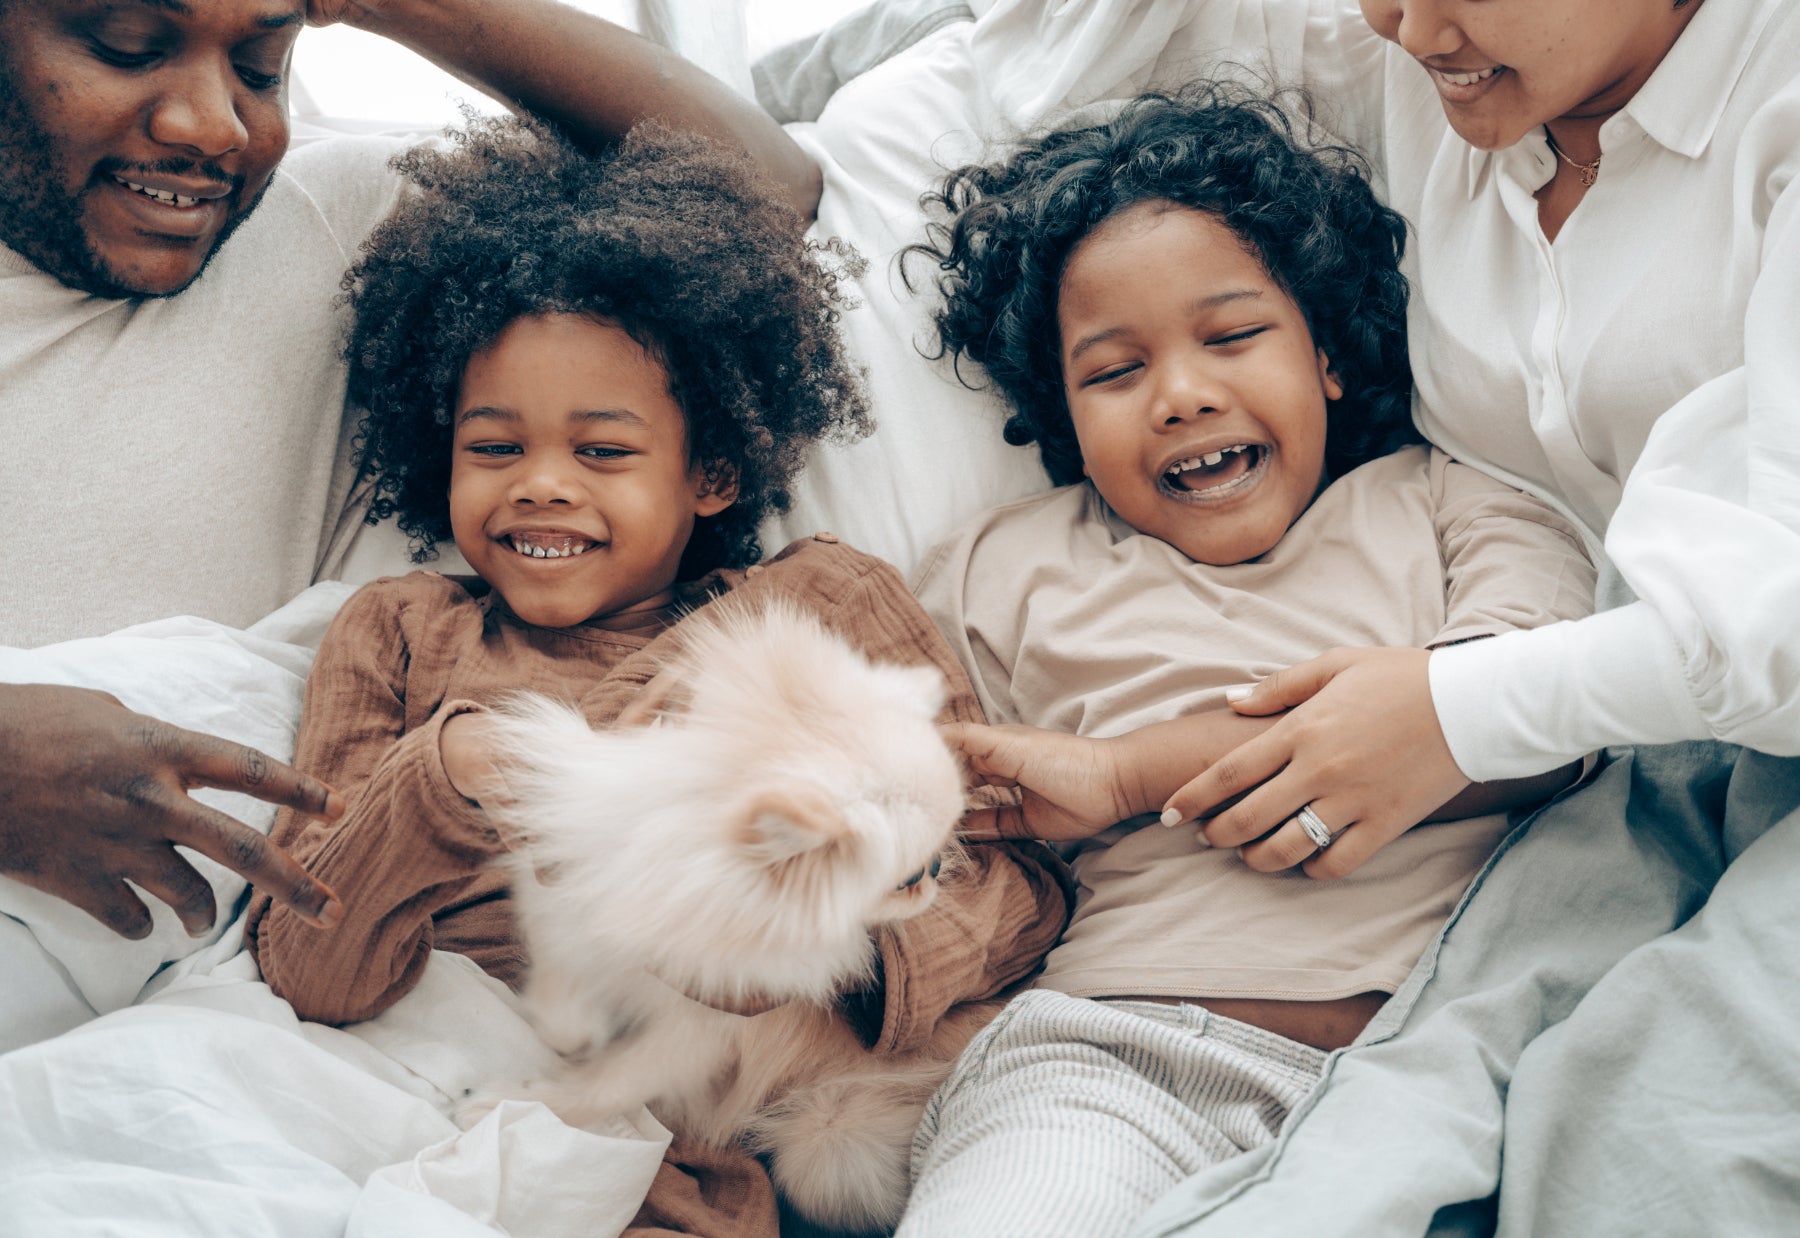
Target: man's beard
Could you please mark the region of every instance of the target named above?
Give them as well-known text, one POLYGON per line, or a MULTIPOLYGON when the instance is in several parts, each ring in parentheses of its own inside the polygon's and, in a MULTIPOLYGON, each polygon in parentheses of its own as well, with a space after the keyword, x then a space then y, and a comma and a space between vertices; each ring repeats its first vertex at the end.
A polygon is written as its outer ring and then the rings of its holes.
MULTIPOLYGON (((116 299, 174 296, 199 278, 225 241, 255 209, 272 175, 246 207, 229 216, 194 275, 176 288, 150 291, 130 287, 91 244, 81 223, 83 200, 92 185, 72 195, 62 190, 52 135, 41 125, 17 86, 13 69, 0 42, 0 241, 66 286, 101 298, 116 299)), ((241 179, 191 160, 173 160, 154 166, 156 171, 177 173, 200 169, 213 179, 238 184, 233 194, 242 193, 241 179)))

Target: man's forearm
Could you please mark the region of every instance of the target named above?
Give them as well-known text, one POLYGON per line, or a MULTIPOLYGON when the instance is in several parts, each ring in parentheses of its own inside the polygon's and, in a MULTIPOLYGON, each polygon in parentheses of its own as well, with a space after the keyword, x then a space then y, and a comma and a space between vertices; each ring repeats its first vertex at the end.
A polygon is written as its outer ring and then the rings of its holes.
POLYGON ((487 93, 556 124, 579 142, 600 146, 622 135, 640 120, 656 119, 676 128, 700 133, 746 152, 779 185, 805 221, 813 218, 822 186, 818 167, 764 111, 691 63, 619 26, 552 0, 385 0, 346 9, 344 21, 398 42, 487 93))

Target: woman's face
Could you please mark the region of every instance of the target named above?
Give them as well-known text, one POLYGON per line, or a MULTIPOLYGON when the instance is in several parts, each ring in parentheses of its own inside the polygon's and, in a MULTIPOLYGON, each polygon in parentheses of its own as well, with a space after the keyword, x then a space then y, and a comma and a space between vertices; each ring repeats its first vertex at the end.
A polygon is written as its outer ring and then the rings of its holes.
POLYGON ((1470 144, 1489 151, 1511 146, 1531 130, 1557 119, 1603 119, 1624 106, 1654 71, 1703 0, 1691 0, 1677 9, 1674 0, 1361 0, 1369 26, 1418 60, 1436 87, 1451 127, 1470 144))

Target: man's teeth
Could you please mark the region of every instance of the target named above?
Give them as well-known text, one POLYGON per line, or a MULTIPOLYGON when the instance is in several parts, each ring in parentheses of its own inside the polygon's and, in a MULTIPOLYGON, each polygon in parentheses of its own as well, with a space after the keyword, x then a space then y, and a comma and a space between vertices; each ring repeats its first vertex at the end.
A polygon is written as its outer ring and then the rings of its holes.
POLYGON ((1242 453, 1251 449, 1250 444, 1238 444, 1227 448, 1182 460, 1169 467, 1166 471, 1171 476, 1202 467, 1214 467, 1221 463, 1227 455, 1242 453))
POLYGON ((191 207, 197 205, 203 199, 178 194, 171 191, 157 189, 120 178, 120 183, 132 190, 150 197, 155 200, 181 207, 191 207))
POLYGON ((1498 70, 1498 66, 1473 73, 1453 73, 1443 72, 1439 74, 1447 83, 1458 86, 1469 86, 1484 80, 1494 75, 1498 70))
POLYGON ((562 539, 559 545, 550 545, 528 542, 513 536, 509 540, 515 551, 526 557, 549 558, 572 557, 583 553, 592 547, 594 543, 577 539, 562 539))

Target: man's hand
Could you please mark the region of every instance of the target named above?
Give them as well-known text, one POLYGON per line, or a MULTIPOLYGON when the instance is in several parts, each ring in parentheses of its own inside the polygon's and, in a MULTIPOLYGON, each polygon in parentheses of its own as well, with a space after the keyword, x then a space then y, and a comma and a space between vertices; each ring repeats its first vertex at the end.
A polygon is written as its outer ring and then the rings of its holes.
POLYGON ((991 785, 1020 787, 1025 826, 1032 837, 1053 841, 1086 839, 1143 810, 1132 805, 1111 741, 1092 739, 1021 725, 991 726, 954 722, 939 728, 947 742, 967 759, 975 772, 991 785))
POLYGON ((336 818, 346 804, 326 786, 253 749, 172 726, 130 711, 109 694, 86 689, 43 685, 0 685, 0 872, 74 904, 128 939, 147 936, 153 924, 145 904, 125 884, 126 878, 170 904, 192 936, 208 931, 217 912, 209 883, 173 849, 176 843, 215 859, 321 928, 336 924, 343 910, 333 894, 263 835, 189 797, 188 789, 210 787, 239 792, 312 815, 336 818))
POLYGON ((313 26, 327 26, 340 23, 353 25, 362 17, 379 6, 377 0, 306 0, 306 24, 313 26))

